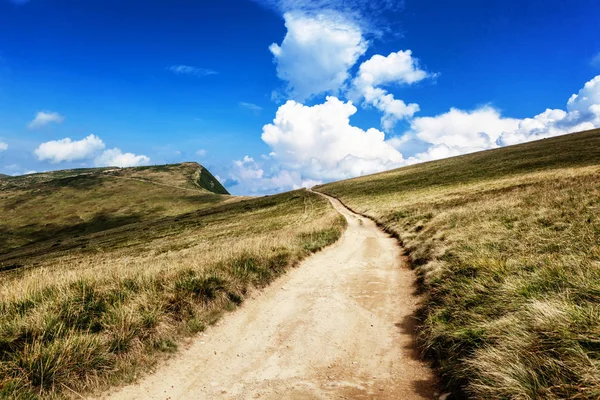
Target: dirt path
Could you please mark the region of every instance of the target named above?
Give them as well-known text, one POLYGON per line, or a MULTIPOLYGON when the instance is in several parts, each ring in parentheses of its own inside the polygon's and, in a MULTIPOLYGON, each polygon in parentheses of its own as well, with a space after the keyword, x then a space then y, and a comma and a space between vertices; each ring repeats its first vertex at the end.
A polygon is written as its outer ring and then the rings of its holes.
POLYGON ((226 316, 185 350, 138 383, 121 389, 104 397, 114 399, 400 399, 406 400, 435 398, 435 380, 429 368, 416 357, 413 344, 413 315, 418 299, 413 295, 415 275, 405 265, 396 241, 385 234, 372 222, 350 212, 339 201, 329 198, 334 207, 348 219, 348 229, 337 243, 310 258, 246 302, 239 310, 226 316))

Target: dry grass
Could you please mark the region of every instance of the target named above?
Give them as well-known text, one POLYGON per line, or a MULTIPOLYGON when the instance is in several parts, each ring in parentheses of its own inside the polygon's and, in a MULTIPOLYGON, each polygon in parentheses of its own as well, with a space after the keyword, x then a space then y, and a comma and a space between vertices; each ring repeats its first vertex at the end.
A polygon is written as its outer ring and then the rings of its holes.
POLYGON ((121 235, 121 245, 140 235, 139 231, 147 230, 166 218, 172 217, 171 225, 178 216, 195 211, 210 208, 218 204, 226 204, 243 199, 214 193, 202 187, 218 190, 212 181, 212 174, 194 162, 174 165, 118 169, 106 168, 59 171, 3 179, 0 183, 0 210, 2 214, 0 221, 0 271, 38 264, 47 258, 83 249, 99 251, 107 247, 101 239, 104 232, 110 231, 108 240, 115 239, 114 230, 121 227, 133 228, 128 240, 121 235))
MULTIPOLYGON (((344 228, 346 222, 318 195, 302 190, 280 195, 234 202, 220 202, 218 195, 211 205, 204 201, 198 202, 196 211, 170 216, 160 212, 153 216, 148 213, 143 219, 74 238, 64 238, 62 245, 43 255, 19 252, 20 248, 12 250, 19 264, 29 268, 20 268, 0 274, 0 398, 23 399, 69 397, 131 380, 163 355, 176 350, 179 339, 203 330, 218 319, 222 313, 239 305, 252 289, 264 286, 302 258, 337 240, 344 228), (65 246, 80 240, 85 240, 85 248, 65 246)), ((107 194, 106 201, 117 201, 107 194)), ((96 193, 97 188, 89 188, 89 193, 96 193)), ((80 190, 79 197, 87 190, 80 190)))
POLYGON ((232 200, 231 196, 217 195, 208 189, 214 190, 219 194, 224 193, 212 181, 212 174, 194 162, 174 165, 130 168, 104 168, 60 171, 0 179, 0 265, 4 264, 1 254, 28 245, 53 245, 61 240, 103 231, 135 222, 149 221, 159 217, 174 216, 193 211, 225 201, 232 200))
POLYGON ((598 399, 600 393, 600 131, 596 130, 512 147, 414 166, 368 177, 325 185, 320 190, 337 196, 354 209, 369 215, 399 237, 409 252, 428 297, 422 313, 421 338, 427 354, 433 357, 448 385, 471 398, 490 399, 598 399))

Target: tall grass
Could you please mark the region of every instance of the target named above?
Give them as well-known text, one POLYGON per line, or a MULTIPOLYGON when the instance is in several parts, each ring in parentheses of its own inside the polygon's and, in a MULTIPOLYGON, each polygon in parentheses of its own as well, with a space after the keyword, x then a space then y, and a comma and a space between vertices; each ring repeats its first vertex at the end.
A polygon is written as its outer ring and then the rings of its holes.
POLYGON ((357 210, 373 217, 388 230, 397 235, 409 252, 427 298, 421 317, 420 338, 427 354, 435 360, 447 385, 470 398, 485 399, 600 399, 600 131, 596 130, 522 145, 409 167, 385 173, 322 186, 319 190, 335 195, 357 210))
POLYGON ((41 264, 29 269, 4 274, 0 286, 0 398, 28 399, 62 397, 73 397, 117 383, 131 380, 162 356, 176 350, 179 339, 201 331, 218 320, 223 312, 236 308, 252 290, 266 285, 304 257, 338 239, 346 223, 319 195, 302 190, 281 195, 244 201, 156 222, 155 231, 146 232, 143 224, 106 232, 91 241, 103 251, 82 250, 43 259, 41 264), (138 233, 141 239, 131 237, 138 233))

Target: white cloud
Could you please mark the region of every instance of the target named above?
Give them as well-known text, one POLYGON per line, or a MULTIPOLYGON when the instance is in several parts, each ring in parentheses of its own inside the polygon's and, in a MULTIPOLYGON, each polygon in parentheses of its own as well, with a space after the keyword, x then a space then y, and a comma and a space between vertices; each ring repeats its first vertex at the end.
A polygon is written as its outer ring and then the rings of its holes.
POLYGON ((104 149, 105 145, 101 139, 92 134, 81 140, 77 141, 73 141, 69 138, 42 143, 34 152, 40 161, 49 161, 52 163, 58 163, 68 161, 74 161, 88 159, 92 157, 98 152, 104 149))
POLYGON ((399 120, 413 117, 419 110, 418 104, 412 103, 407 105, 404 101, 398 99, 378 86, 394 84, 398 85, 415 83, 427 78, 437 76, 434 74, 430 74, 420 68, 418 60, 412 57, 411 50, 392 52, 386 57, 379 55, 375 55, 360 65, 358 73, 354 80, 349 94, 350 98, 357 100, 364 98, 365 103, 374 107, 383 113, 381 121, 382 126, 385 131, 390 131, 399 120))
POLYGON ((240 106, 248 109, 257 113, 259 113, 263 108, 253 103, 245 102, 239 102, 239 104, 240 106))
POLYGON ((571 113, 579 113, 584 118, 598 118, 596 105, 600 104, 600 74, 589 81, 585 83, 584 87, 576 94, 572 95, 567 104, 567 110, 571 113))
POLYGON ((281 45, 273 43, 270 48, 277 64, 277 74, 279 78, 287 82, 291 95, 296 99, 301 101, 322 93, 337 93, 349 77, 348 71, 366 51, 368 43, 364 39, 360 28, 354 23, 339 14, 331 13, 310 14, 299 12, 288 12, 284 14, 287 33, 281 45))
POLYGON ((237 167, 234 173, 234 178, 242 180, 259 180, 263 178, 264 172, 257 164, 252 157, 246 156, 242 160, 238 160, 234 161, 235 168, 237 167))
POLYGON ((59 140, 51 141, 40 144, 34 153, 40 161, 47 161, 54 163, 77 161, 94 159, 95 166, 109 166, 128 167, 148 164, 150 160, 146 155, 136 155, 132 153, 123 153, 120 149, 116 148, 105 150, 105 143, 98 137, 92 134, 83 139, 76 141, 66 138, 59 140))
POLYGON ((324 103, 311 106, 306 106, 291 100, 279 107, 274 122, 263 127, 262 140, 273 149, 268 156, 264 156, 258 161, 249 156, 235 161, 229 175, 232 180, 238 182, 234 189, 238 193, 267 193, 313 186, 326 180, 341 179, 377 172, 403 165, 404 160, 401 154, 385 140, 385 134, 377 129, 363 130, 350 124, 350 117, 358 111, 350 102, 344 102, 335 97, 328 97, 324 103))
POLYGON ((527 118, 521 121, 517 129, 504 132, 497 140, 499 145, 508 145, 560 135, 600 127, 600 74, 586 83, 582 89, 576 94, 573 94, 567 103, 566 111, 558 109, 548 109, 542 113, 532 118, 527 118))
MULTIPOLYGON (((421 117, 413 119, 409 131, 404 134, 409 139, 416 138, 429 144, 427 150, 409 158, 406 164, 435 160, 488 149, 497 147, 496 141, 504 133, 518 128, 520 120, 502 117, 500 112, 491 106, 485 106, 478 109, 467 111, 452 108, 448 112, 432 117, 421 117)), ((401 149, 403 144, 401 139, 391 139, 390 143, 401 149)))
POLYGON ((547 110, 532 118, 520 119, 508 117, 490 105, 470 110, 451 109, 440 115, 414 118, 420 106, 396 98, 391 88, 399 88, 439 76, 422 69, 410 50, 393 52, 385 56, 377 54, 362 63, 352 80, 349 71, 365 53, 369 44, 365 37, 375 33, 364 20, 376 21, 365 11, 370 10, 374 13, 396 1, 346 0, 255 0, 263 4, 267 3, 283 13, 287 32, 282 44, 272 44, 270 48, 277 66, 277 76, 288 83, 287 93, 276 92, 277 101, 283 96, 294 99, 280 106, 273 123, 263 126, 262 140, 273 149, 269 155, 256 160, 249 156, 235 162, 229 177, 237 182, 236 191, 262 193, 313 185, 317 182, 342 179, 381 171, 409 164, 448 157, 600 126, 600 76, 595 78, 570 99, 565 110, 547 110), (387 139, 382 131, 373 128, 365 130, 350 124, 350 117, 358 111, 352 102, 377 109, 382 113, 381 124, 384 131, 391 131, 399 120, 406 119, 411 126, 402 136, 387 139), (298 103, 320 94, 341 94, 351 101, 345 102, 330 96, 324 103, 310 106, 298 103), (414 156, 405 159, 400 151, 414 156))
POLYGON ((382 128, 386 131, 390 131, 396 124, 400 120, 413 117, 415 113, 419 111, 419 105, 415 103, 406 104, 403 100, 395 99, 393 95, 380 88, 367 87, 363 93, 365 102, 373 106, 383 113, 381 120, 382 128))
POLYGON ((149 157, 142 155, 136 155, 132 153, 123 153, 119 148, 113 148, 105 151, 94 160, 95 166, 114 166, 123 168, 144 165, 151 163, 149 157))
POLYGON ((488 105, 472 111, 465 111, 453 108, 446 113, 433 117, 421 117, 411 120, 411 131, 420 139, 434 145, 442 145, 473 150, 479 150, 493 147, 502 133, 516 129, 519 123, 518 119, 502 117, 499 111, 488 105))
POLYGON ((360 25, 361 29, 368 31, 371 34, 379 35, 386 30, 390 22, 387 18, 382 18, 382 16, 388 16, 390 11, 398 10, 402 8, 404 2, 400 0, 253 0, 258 3, 273 9, 283 14, 290 11, 301 12, 309 14, 317 14, 326 10, 338 13, 360 25))
POLYGON ((167 68, 170 71, 176 74, 181 75, 189 75, 199 77, 219 74, 216 71, 209 69, 190 66, 184 65, 175 65, 167 68))
POLYGON ((471 111, 466 111, 452 108, 449 112, 432 117, 420 117, 412 120, 410 129, 403 137, 391 139, 387 142, 400 150, 409 139, 416 138, 430 145, 427 150, 407 159, 407 164, 444 158, 481 150, 485 150, 501 146, 516 144, 600 127, 600 75, 585 84, 583 88, 568 100, 566 110, 556 109, 549 109, 531 118, 519 119, 503 117, 497 109, 487 106, 471 111))
POLYGON ((200 150, 196 151, 196 155, 200 157, 204 157, 208 153, 207 150, 203 149, 198 149, 200 150))
POLYGON ((443 144, 435 145, 430 147, 425 151, 407 159, 406 164, 410 165, 418 163, 442 159, 480 150, 476 148, 463 148, 456 146, 450 146, 443 144))
POLYGON ((323 184, 323 181, 321 180, 306 179, 301 182, 300 187, 305 188, 310 188, 317 185, 323 184))
POLYGON ((246 156, 241 160, 234 161, 234 167, 230 174, 230 178, 236 182, 235 190, 244 193, 262 194, 297 189, 304 187, 308 188, 323 182, 319 180, 304 179, 300 171, 282 169, 278 166, 271 165, 272 170, 266 173, 264 169, 255 162, 252 157, 246 156))
POLYGON ((349 119, 358 110, 349 102, 343 102, 334 97, 327 97, 326 103, 308 107, 291 100, 280 107, 273 122, 263 127, 262 139, 274 150, 272 157, 287 169, 301 172, 303 179, 339 179, 377 172, 400 165, 403 160, 402 155, 385 141, 385 133, 373 128, 366 131, 351 125, 349 119))
POLYGON ((600 52, 598 52, 591 60, 590 64, 595 67, 600 67, 600 52))
POLYGON ((360 65, 358 73, 354 83, 358 88, 369 87, 374 87, 392 83, 397 84, 410 84, 418 82, 432 75, 419 68, 419 63, 417 59, 413 58, 411 50, 391 52, 387 57, 378 54, 373 56, 368 60, 364 62, 360 65))
POLYGON ((0 152, 6 151, 8 148, 8 144, 3 142, 0 142, 0 152))
POLYGON ((50 123, 62 123, 65 118, 57 112, 45 111, 41 111, 36 114, 36 116, 28 125, 29 129, 34 129, 42 127, 50 123))

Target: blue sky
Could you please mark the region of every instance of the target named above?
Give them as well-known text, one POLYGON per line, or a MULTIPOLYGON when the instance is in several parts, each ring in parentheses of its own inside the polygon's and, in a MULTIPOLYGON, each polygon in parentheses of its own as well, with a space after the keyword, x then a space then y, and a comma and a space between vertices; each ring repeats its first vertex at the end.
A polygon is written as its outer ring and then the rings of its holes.
POLYGON ((20 1, 0 0, 0 173, 13 174, 85 166, 118 165, 122 166, 197 161, 208 167, 236 194, 271 193, 444 157, 516 143, 600 126, 600 7, 595 0, 493 1, 367 0, 234 0, 205 1, 179 0, 40 0, 20 1))

